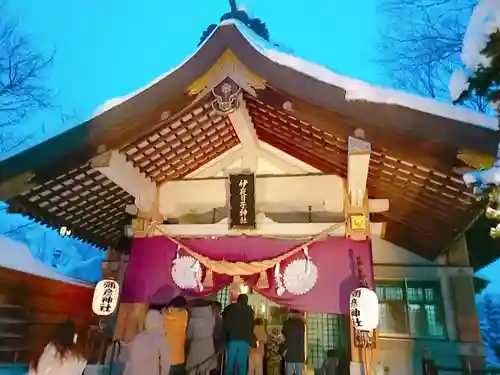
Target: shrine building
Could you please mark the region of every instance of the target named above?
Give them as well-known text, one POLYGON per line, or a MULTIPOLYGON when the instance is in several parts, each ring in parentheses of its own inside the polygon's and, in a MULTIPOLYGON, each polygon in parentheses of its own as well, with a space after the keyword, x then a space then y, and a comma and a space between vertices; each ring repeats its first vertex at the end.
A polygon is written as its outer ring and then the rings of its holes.
POLYGON ((341 75, 287 53, 241 22, 230 18, 209 29, 194 54, 177 67, 131 95, 110 100, 88 121, 0 163, 0 200, 8 202, 10 212, 21 213, 54 228, 68 227, 74 237, 109 250, 103 278, 113 277, 120 283, 122 292, 118 312, 113 317, 116 338, 128 342, 140 328, 146 310, 151 304, 166 303, 172 294, 217 298, 225 305, 239 292, 248 293, 253 308, 272 326, 281 324, 285 307, 304 312, 307 323, 307 371, 320 367, 329 349, 343 350, 351 360, 351 374, 360 374, 364 357, 354 339, 349 319, 349 293, 364 280, 378 292, 380 319, 372 353, 374 362, 390 375, 419 374, 423 350, 427 346, 439 367, 480 368, 485 361, 475 304, 473 273, 499 257, 498 245, 489 238, 489 228, 483 216, 485 206, 463 182, 461 174, 476 167, 471 161, 494 159, 499 139, 497 120, 467 109, 373 85, 341 75), (304 263, 308 271, 300 278, 304 263))

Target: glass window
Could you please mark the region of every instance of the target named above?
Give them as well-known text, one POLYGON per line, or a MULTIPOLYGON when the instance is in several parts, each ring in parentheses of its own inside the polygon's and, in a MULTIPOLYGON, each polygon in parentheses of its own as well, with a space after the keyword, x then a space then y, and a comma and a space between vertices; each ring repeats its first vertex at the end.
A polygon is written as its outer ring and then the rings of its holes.
POLYGON ((217 294, 217 299, 221 304, 223 309, 228 305, 230 304, 230 288, 228 287, 224 287, 224 288, 220 290, 217 294))
POLYGON ((307 359, 309 365, 313 365, 315 369, 320 369, 327 356, 327 351, 331 349, 344 349, 347 345, 347 337, 348 331, 345 317, 341 315, 307 313, 307 344, 308 354, 307 359))
POLYGON ((405 334, 420 337, 445 337, 446 333, 444 323, 444 317, 440 287, 440 283, 431 281, 376 281, 376 291, 379 298, 379 303, 380 319, 379 328, 381 334, 405 334))

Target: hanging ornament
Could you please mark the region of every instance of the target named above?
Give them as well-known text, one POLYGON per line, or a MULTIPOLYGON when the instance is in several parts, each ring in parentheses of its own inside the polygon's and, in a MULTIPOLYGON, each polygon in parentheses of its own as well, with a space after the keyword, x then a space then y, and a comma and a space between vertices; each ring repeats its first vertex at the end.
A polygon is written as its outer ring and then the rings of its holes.
POLYGON ((280 263, 278 263, 275 268, 274 276, 276 285, 276 292, 277 296, 281 296, 283 295, 285 291, 285 287, 283 286, 282 277, 280 270, 280 263))
POLYGON ((267 275, 267 271, 265 270, 260 273, 259 278, 257 282, 256 287, 260 289, 268 289, 269 287, 269 283, 267 275))
POLYGON ((214 284, 213 283, 213 272, 211 268, 206 268, 205 271, 205 275, 202 283, 204 287, 212 288, 214 284))
POLYGON ((302 295, 310 291, 316 284, 318 276, 318 269, 312 261, 309 255, 307 245, 303 250, 306 259, 297 259, 291 262, 286 268, 283 277, 284 285, 287 291, 295 295, 302 295))
POLYGON ((180 256, 178 247, 176 254, 176 258, 172 262, 172 267, 171 272, 172 278, 176 285, 183 289, 198 289, 199 291, 203 291, 203 286, 201 281, 202 275, 202 271, 200 263, 194 258, 190 256, 180 256))
POLYGON ((350 317, 354 328, 358 331, 362 331, 371 333, 373 330, 377 328, 379 321, 379 303, 377 295, 373 290, 365 287, 360 287, 351 292, 350 297, 350 317))

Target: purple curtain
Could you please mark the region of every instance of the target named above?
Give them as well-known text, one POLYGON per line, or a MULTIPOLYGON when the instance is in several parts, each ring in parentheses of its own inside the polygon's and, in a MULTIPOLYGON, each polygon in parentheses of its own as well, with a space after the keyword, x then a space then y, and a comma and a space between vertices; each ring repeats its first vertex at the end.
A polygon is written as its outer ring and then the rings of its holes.
MULTIPOLYGON (((364 266, 364 270, 369 283, 373 284, 373 271, 370 241, 354 241, 341 237, 331 237, 323 241, 316 242, 309 246, 309 254, 318 269, 318 279, 314 289, 301 296, 296 296, 286 292, 280 298, 276 294, 274 275, 274 269, 267 270, 270 289, 258 289, 256 285, 259 274, 243 278, 249 285, 263 295, 279 304, 303 311, 323 313, 348 313, 348 301, 350 292, 359 285, 356 270, 356 257, 360 257, 364 266)), ((232 277, 213 273, 214 287, 201 292, 181 290, 171 279, 171 264, 178 246, 166 237, 151 237, 134 239, 129 263, 125 277, 122 296, 122 302, 166 303, 176 296, 182 294, 189 298, 203 297, 213 294, 231 283, 232 277)), ((181 242, 187 247, 200 254, 215 260, 242 261, 256 261, 273 258, 288 251, 301 243, 295 240, 286 240, 257 237, 236 236, 211 239, 182 239, 181 242)), ((305 256, 300 252, 281 263, 282 272, 292 260, 305 256)))

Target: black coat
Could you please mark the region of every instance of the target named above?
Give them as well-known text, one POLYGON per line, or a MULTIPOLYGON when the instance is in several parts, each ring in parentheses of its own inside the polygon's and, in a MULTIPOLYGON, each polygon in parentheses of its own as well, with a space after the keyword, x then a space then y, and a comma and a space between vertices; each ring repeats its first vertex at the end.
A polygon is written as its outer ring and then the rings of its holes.
POLYGON ((222 317, 218 314, 216 317, 215 315, 214 336, 214 343, 216 351, 224 345, 225 337, 222 317))
POLYGON ((248 304, 241 302, 237 302, 230 305, 224 310, 223 315, 224 330, 228 341, 245 341, 252 345, 253 341, 253 331, 254 313, 252 309, 248 304))
POLYGON ((283 326, 283 335, 285 339, 284 346, 285 353, 284 358, 285 361, 291 363, 305 363, 305 324, 301 317, 291 317, 286 320, 283 326))
POLYGON ((423 359, 422 362, 422 371, 423 375, 437 375, 438 373, 437 368, 434 361, 431 359, 423 359))

